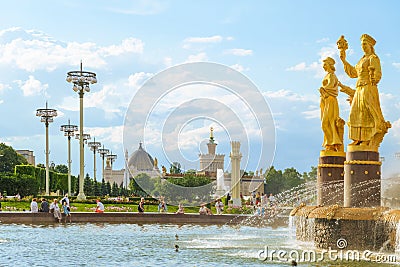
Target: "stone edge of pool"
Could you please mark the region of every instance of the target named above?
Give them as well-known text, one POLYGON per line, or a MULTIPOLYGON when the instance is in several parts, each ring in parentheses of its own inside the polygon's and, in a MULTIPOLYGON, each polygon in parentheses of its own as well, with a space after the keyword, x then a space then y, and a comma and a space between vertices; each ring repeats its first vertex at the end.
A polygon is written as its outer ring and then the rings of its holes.
MULTIPOLYGON (((212 225, 233 224, 237 224, 249 217, 249 215, 237 214, 212 215, 186 214, 162 213, 113 212, 105 213, 83 212, 73 212, 72 215, 72 223, 121 223, 144 224, 156 223, 169 224, 197 224, 212 225)), ((13 212, 0 212, 0 224, 47 224, 58 223, 53 214, 47 213, 14 212, 13 212)), ((61 222, 64 223, 64 214, 61 222)))

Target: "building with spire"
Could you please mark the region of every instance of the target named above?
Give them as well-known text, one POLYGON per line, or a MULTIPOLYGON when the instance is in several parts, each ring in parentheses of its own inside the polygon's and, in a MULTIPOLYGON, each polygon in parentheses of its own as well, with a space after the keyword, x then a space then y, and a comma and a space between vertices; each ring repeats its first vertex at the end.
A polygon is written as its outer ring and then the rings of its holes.
POLYGON ((217 144, 214 139, 213 133, 213 129, 211 126, 210 131, 210 136, 209 141, 207 144, 208 149, 208 153, 206 154, 199 154, 200 162, 200 169, 197 174, 204 174, 211 177, 216 177, 217 173, 217 169, 221 169, 224 170, 224 159, 225 155, 223 154, 216 154, 216 148, 217 144))

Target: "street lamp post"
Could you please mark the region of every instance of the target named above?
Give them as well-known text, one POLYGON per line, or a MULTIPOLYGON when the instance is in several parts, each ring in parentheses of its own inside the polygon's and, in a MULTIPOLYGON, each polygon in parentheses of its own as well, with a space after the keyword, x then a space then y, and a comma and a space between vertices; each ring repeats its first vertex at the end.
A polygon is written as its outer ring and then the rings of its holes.
POLYGON ((71 144, 70 146, 71 137, 75 135, 75 132, 78 131, 78 126, 70 124, 70 120, 68 120, 68 124, 66 125, 61 125, 60 130, 64 132, 64 136, 67 136, 68 140, 68 193, 71 197, 71 144))
MULTIPOLYGON (((82 137, 83 145, 84 148, 84 144, 87 144, 87 140, 90 140, 91 138, 90 134, 83 133, 85 134, 81 135, 84 137, 82 137)), ((79 140, 80 140, 80 136, 81 136, 78 132, 76 135, 75 133, 75 138, 79 140)))
POLYGON ((83 191, 84 175, 84 152, 83 129, 83 99, 84 93, 90 91, 89 84, 93 84, 97 83, 96 73, 91 72, 83 71, 82 62, 81 62, 79 71, 71 71, 67 73, 66 81, 72 83, 73 83, 73 90, 79 94, 80 104, 80 122, 79 129, 80 137, 79 141, 80 145, 80 168, 79 189, 79 193, 77 197, 78 200, 85 200, 86 198, 83 191))
POLYGON ((112 154, 112 151, 110 154, 106 155, 107 159, 110 161, 111 171, 111 177, 109 178, 112 178, 113 164, 113 162, 117 159, 117 155, 116 154, 112 154))
MULTIPOLYGON (((86 198, 86 196, 84 194, 84 174, 80 173, 83 171, 84 171, 84 161, 82 162, 80 162, 80 170, 79 183, 79 187, 77 199, 80 200, 85 200, 86 198)), ((84 149, 84 145, 87 144, 87 140, 89 140, 91 139, 90 134, 85 134, 85 133, 81 135, 82 134, 77 133, 75 136, 76 139, 78 139, 81 145, 80 144, 80 149, 82 150, 84 149)))
POLYGON ((109 152, 109 149, 105 149, 103 144, 103 148, 98 149, 98 153, 99 153, 102 159, 102 179, 104 179, 104 159, 109 152))
POLYGON ((96 142, 94 137, 94 141, 93 142, 89 142, 88 145, 93 152, 94 156, 94 174, 93 179, 94 177, 94 182, 96 182, 96 151, 98 151, 98 150, 101 145, 101 143, 100 142, 96 142))
POLYGON ((53 122, 53 118, 57 116, 57 111, 54 109, 49 109, 46 101, 46 108, 42 109, 37 109, 36 116, 41 117, 41 122, 45 122, 46 136, 46 178, 45 185, 46 195, 50 195, 49 182, 49 146, 48 129, 49 123, 53 122))

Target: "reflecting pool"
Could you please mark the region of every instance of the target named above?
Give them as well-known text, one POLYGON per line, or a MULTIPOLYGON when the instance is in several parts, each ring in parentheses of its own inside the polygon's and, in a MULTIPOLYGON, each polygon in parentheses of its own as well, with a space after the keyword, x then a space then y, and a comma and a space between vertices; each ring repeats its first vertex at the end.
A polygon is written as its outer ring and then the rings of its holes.
MULTIPOLYGON (((269 250, 310 249, 309 244, 298 243, 292 236, 293 232, 287 227, 262 227, 240 226, 236 227, 228 226, 171 225, 149 224, 145 225, 129 224, 73 224, 39 225, 0 224, 0 266, 161 266, 279 266, 290 266, 290 262, 264 261, 259 259, 260 253, 267 245, 269 250), (177 252, 175 245, 180 246, 177 252)), ((299 266, 377 266, 377 263, 336 261, 325 261, 321 263, 300 263, 299 266)), ((390 266, 393 264, 381 264, 381 266, 390 266)))

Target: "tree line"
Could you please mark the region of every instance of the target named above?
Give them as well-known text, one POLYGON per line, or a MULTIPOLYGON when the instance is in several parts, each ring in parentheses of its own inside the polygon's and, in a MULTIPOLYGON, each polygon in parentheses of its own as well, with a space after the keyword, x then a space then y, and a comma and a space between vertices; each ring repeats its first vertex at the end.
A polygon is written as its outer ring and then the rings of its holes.
MULTIPOLYGON (((183 174, 182 178, 171 178, 163 179, 160 177, 152 178, 143 173, 130 180, 129 186, 130 190, 124 188, 116 183, 105 182, 103 178, 102 182, 95 181, 87 174, 84 180, 84 192, 86 196, 124 196, 133 195, 137 196, 162 195, 171 195, 177 198, 176 200, 185 199, 197 199, 205 195, 209 195, 211 189, 203 186, 210 184, 213 185, 213 180, 209 177, 200 177, 195 175, 195 170, 189 170, 183 174), (180 195, 175 193, 177 186, 186 187, 204 187, 198 190, 192 192, 189 190, 182 190, 181 193, 187 195, 180 195)), ((10 146, 0 143, 0 190, 1 194, 15 195, 18 193, 23 196, 32 195, 37 195, 44 191, 45 187, 45 169, 43 164, 38 164, 38 166, 27 165, 26 159, 18 153, 10 146)), ((276 194, 300 185, 300 184, 317 179, 317 168, 312 166, 310 172, 299 173, 294 167, 283 170, 277 170, 273 165, 260 175, 264 178, 264 192, 269 193, 276 194)), ((68 167, 62 164, 56 166, 50 170, 50 181, 49 185, 52 192, 59 190, 60 194, 68 191, 67 179, 68 167)), ((72 191, 76 196, 79 186, 79 177, 71 175, 72 191)), ((182 173, 179 163, 174 162, 170 168, 171 173, 182 173)))

